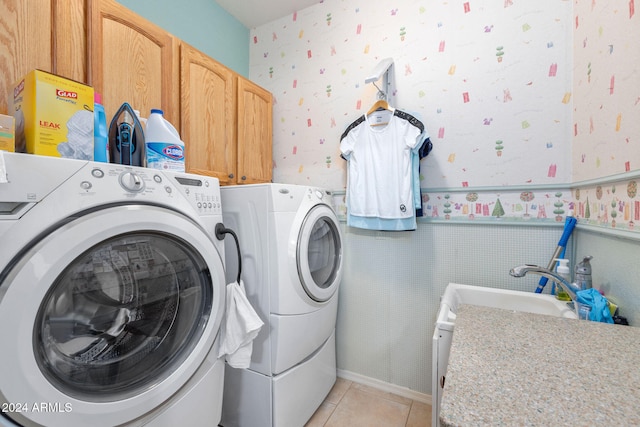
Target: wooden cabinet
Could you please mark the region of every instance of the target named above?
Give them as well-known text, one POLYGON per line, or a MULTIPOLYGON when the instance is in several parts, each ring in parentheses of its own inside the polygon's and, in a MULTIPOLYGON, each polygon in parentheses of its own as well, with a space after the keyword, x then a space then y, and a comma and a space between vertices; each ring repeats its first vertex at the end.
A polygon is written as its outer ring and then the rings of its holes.
POLYGON ((272 94, 240 76, 187 44, 181 43, 181 136, 185 143, 186 157, 186 168, 188 172, 218 177, 222 185, 270 182, 272 175, 272 94))
POLYGON ((235 116, 236 100, 235 75, 232 71, 183 42, 180 49, 181 61, 180 74, 181 86, 180 91, 181 105, 181 137, 185 143, 186 168, 187 172, 217 177, 222 185, 235 183, 236 155, 236 127, 235 116))
POLYGON ((88 4, 89 82, 102 96, 108 123, 122 103, 127 102, 135 109, 140 110, 143 116, 147 116, 152 108, 161 108, 167 120, 174 124, 179 122, 178 41, 168 32, 131 11, 113 0, 89 0, 88 4))
POLYGON ((85 12, 84 8, 85 0, 67 0, 63 1, 51 0, 1 0, 0 4, 2 11, 0 15, 0 72, 3 76, 0 80, 0 113, 9 115, 9 99, 13 93, 13 86, 16 81, 33 69, 56 73, 68 78, 84 82, 86 77, 85 58, 85 12))
POLYGON ((54 63, 52 69, 54 74, 60 75, 86 84, 88 80, 87 59, 87 0, 46 0, 52 2, 53 14, 53 37, 54 63))
POLYGON ((217 177, 222 185, 270 182, 272 178, 272 94, 246 79, 113 0, 0 0, 3 11, 0 15, 0 67, 3 77, 0 81, 0 113, 9 114, 8 103, 16 80, 36 68, 89 84, 101 93, 108 123, 122 103, 127 102, 147 117, 152 108, 163 108, 165 118, 177 128, 185 142, 187 171, 217 177))
POLYGON ((250 81, 239 76, 237 87, 237 121, 238 125, 237 162, 237 182, 243 184, 270 182, 272 178, 272 137, 273 133, 272 104, 272 94, 250 81))

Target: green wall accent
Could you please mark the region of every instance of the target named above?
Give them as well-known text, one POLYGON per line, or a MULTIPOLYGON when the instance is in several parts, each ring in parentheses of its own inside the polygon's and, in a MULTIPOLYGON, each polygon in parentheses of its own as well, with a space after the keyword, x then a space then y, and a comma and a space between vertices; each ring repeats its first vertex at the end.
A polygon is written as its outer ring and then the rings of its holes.
POLYGON ((209 56, 247 78, 249 73, 249 30, 241 23, 212 0, 191 0, 187 2, 180 2, 173 0, 117 0, 118 2, 198 49, 209 56))

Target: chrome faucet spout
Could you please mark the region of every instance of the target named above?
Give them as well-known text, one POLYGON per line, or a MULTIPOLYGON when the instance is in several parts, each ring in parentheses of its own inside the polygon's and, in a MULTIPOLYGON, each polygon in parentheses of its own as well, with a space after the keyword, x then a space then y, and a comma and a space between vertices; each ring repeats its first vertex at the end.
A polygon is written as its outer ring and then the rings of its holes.
POLYGON ((546 268, 540 266, 529 264, 525 264, 520 266, 514 267, 509 272, 512 277, 523 277, 529 273, 533 273, 545 277, 561 286, 567 293, 574 302, 576 299, 576 293, 571 283, 556 273, 546 268))

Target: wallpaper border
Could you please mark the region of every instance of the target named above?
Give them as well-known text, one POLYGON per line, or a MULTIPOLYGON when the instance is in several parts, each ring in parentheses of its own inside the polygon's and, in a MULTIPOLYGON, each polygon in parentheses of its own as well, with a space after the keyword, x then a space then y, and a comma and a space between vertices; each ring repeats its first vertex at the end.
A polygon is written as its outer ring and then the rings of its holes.
MULTIPOLYGON (((421 188, 423 212, 430 214, 416 219, 419 224, 477 224, 540 227, 562 227, 569 212, 578 218, 577 228, 584 231, 636 241, 640 241, 640 197, 638 197, 636 180, 640 180, 640 169, 629 172, 567 184, 512 186, 429 188, 421 188), (496 216, 494 212, 497 199, 501 199, 503 214, 496 216), (553 214, 541 215, 542 207, 553 214), (463 206, 474 204, 473 209, 463 206), (534 206, 534 200, 542 200, 534 206), (622 187, 627 190, 617 190, 622 187)), ((346 192, 343 190, 331 191, 340 222, 346 222, 346 192)))

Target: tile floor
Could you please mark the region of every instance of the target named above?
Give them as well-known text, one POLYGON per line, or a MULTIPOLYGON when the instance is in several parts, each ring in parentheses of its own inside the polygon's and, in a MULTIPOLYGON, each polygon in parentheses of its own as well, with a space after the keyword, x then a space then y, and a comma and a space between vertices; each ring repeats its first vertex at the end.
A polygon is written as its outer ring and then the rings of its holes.
POLYGON ((305 427, 427 427, 431 425, 431 405, 416 401, 344 379, 338 378, 332 390, 305 427))

